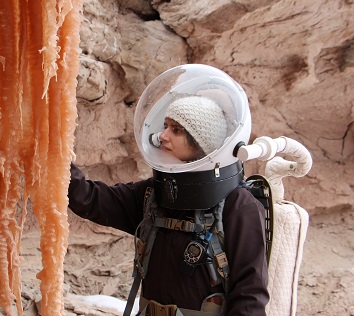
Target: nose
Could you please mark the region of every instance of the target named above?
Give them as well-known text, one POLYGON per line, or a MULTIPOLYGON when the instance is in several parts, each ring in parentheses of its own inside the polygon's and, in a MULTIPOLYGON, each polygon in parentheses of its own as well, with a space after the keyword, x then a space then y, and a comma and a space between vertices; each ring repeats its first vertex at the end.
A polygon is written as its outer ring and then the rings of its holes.
POLYGON ((170 138, 170 133, 169 128, 167 128, 160 134, 159 138, 161 142, 166 141, 168 141, 170 138))
POLYGON ((159 137, 160 141, 162 142, 167 140, 168 136, 167 129, 165 129, 159 137))

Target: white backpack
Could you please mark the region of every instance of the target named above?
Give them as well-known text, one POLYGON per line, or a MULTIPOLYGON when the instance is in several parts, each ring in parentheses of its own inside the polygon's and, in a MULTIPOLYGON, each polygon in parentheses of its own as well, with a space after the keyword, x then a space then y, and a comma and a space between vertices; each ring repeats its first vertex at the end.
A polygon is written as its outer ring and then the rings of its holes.
POLYGON ((288 176, 301 177, 307 174, 311 168, 312 164, 312 159, 310 153, 303 145, 292 139, 284 137, 273 140, 265 136, 255 140, 253 144, 258 144, 264 148, 268 148, 264 152, 272 153, 268 156, 258 157, 258 159, 269 160, 266 164, 265 171, 265 176, 271 188, 271 192, 273 203, 273 214, 272 227, 273 235, 268 272, 269 276, 268 290, 270 295, 270 300, 266 307, 267 316, 295 316, 297 305, 297 293, 298 281, 303 252, 303 249, 308 227, 309 219, 307 211, 295 203, 284 200, 284 190, 282 178, 288 176), (282 153, 295 159, 295 161, 289 161, 277 156, 272 158, 278 152, 282 153), (276 150, 274 148, 276 142, 276 150))

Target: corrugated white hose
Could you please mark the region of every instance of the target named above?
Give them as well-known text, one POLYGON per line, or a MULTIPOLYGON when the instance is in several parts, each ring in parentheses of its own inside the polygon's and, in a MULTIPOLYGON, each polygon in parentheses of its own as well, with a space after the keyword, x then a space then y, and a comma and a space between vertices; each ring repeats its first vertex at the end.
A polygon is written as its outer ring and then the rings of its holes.
POLYGON ((279 201, 283 199, 284 195, 284 188, 282 182, 282 178, 288 176, 301 177, 306 175, 310 170, 312 166, 312 158, 310 152, 300 143, 293 139, 283 136, 275 139, 265 136, 258 138, 250 145, 240 147, 238 151, 237 157, 243 161, 254 159, 258 159, 264 161, 269 160, 266 165, 265 170, 265 175, 271 185, 272 190, 272 194, 274 201, 279 201), (279 157, 274 157, 278 153, 285 154, 295 159, 295 161, 289 161, 279 157))

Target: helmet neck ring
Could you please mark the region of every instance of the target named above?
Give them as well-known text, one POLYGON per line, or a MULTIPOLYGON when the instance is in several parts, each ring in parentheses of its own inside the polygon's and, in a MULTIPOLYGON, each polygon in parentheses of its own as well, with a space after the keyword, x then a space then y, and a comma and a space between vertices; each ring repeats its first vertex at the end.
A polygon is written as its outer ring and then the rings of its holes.
POLYGON ((240 183, 244 177, 243 163, 239 160, 237 162, 223 168, 219 168, 217 163, 214 169, 203 171, 176 173, 170 173, 158 171, 153 168, 153 173, 155 193, 157 203, 163 207, 179 210, 185 210, 210 209, 228 196, 240 183))

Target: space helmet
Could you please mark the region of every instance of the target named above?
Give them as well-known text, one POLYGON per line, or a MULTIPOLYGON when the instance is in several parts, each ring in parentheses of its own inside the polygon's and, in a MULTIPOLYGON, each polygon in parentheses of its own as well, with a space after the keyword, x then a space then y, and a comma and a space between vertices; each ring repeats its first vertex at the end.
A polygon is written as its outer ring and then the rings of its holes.
POLYGON ((156 199, 160 205, 175 209, 208 209, 220 202, 239 184, 243 177, 243 167, 236 154, 238 146, 248 143, 251 131, 251 116, 247 96, 244 90, 236 81, 223 71, 212 66, 200 64, 186 64, 169 69, 158 76, 146 87, 137 104, 134 117, 134 133, 137 144, 144 159, 153 169, 156 199), (182 161, 159 148, 159 135, 164 131, 164 121, 167 116, 181 124, 192 136, 205 152, 205 156, 200 159, 188 162, 182 161))

